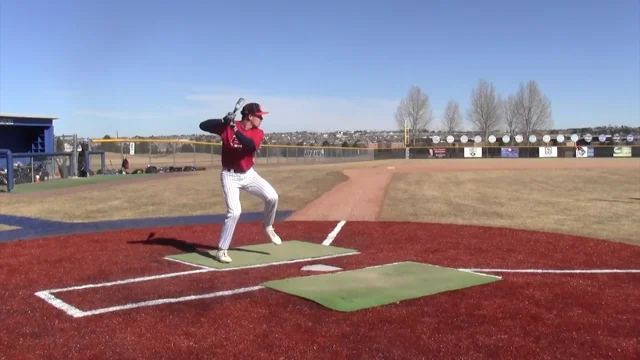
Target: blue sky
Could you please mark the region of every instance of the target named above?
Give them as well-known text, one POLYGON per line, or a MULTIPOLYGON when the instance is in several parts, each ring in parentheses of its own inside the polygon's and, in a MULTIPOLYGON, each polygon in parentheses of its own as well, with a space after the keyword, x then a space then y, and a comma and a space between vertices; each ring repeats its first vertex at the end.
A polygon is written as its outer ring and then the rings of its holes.
POLYGON ((640 125, 639 0, 541 0, 537 2, 485 0, 411 1, 323 1, 305 5, 300 1, 208 1, 65 1, 0 0, 0 112, 57 115, 56 132, 96 137, 119 132, 121 136, 199 133, 198 124, 203 119, 223 116, 240 97, 261 103, 270 113, 263 123, 264 131, 395 129, 393 111, 412 85, 418 85, 430 96, 437 129, 446 103, 454 98, 466 112, 472 89, 481 77, 493 82, 502 96, 516 91, 519 83, 535 79, 552 102, 555 127, 574 127, 613 124, 640 125))

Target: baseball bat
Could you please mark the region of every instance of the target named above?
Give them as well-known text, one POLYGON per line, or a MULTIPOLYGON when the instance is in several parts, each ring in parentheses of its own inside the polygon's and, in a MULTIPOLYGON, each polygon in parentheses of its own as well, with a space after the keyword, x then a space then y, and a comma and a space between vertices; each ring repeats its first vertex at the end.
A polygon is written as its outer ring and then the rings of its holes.
POLYGON ((243 98, 239 98, 236 103, 233 112, 234 116, 237 112, 243 105, 245 101, 245 99, 243 98))

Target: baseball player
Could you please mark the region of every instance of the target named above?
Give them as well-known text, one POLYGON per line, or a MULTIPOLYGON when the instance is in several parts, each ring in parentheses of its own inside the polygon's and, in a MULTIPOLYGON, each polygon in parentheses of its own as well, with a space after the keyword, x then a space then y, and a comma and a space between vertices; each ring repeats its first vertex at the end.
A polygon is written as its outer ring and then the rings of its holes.
POLYGON ((227 208, 226 217, 220 235, 218 248, 215 259, 226 264, 231 262, 228 252, 235 228, 241 213, 241 207, 239 190, 242 189, 264 200, 264 231, 271 242, 277 245, 281 244, 281 239, 275 232, 273 226, 275 218, 278 200, 278 195, 274 188, 254 170, 254 154, 261 144, 265 134, 260 127, 264 115, 269 113, 262 110, 261 106, 256 103, 248 103, 241 110, 242 120, 236 125, 233 113, 229 113, 222 119, 209 119, 200 123, 201 130, 219 135, 222 139, 222 152, 221 156, 222 168, 220 178, 227 208))

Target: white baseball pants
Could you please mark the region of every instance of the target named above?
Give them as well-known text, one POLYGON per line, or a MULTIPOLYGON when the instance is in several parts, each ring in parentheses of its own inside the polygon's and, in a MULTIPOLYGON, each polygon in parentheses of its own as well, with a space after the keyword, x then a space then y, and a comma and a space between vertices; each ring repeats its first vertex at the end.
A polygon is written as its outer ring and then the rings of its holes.
POLYGON ((227 250, 230 246, 235 229, 241 213, 240 190, 244 190, 264 201, 264 227, 272 226, 275 220, 278 201, 278 195, 274 188, 252 168, 245 173, 237 173, 223 169, 220 176, 224 196, 227 208, 226 217, 220 235, 218 248, 221 250, 227 250))

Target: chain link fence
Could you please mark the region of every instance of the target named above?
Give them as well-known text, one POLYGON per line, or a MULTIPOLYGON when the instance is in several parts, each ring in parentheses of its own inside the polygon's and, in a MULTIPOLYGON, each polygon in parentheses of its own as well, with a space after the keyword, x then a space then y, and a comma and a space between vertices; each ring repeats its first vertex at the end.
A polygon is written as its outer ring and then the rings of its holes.
MULTIPOLYGON (((105 151, 106 172, 112 172, 122 170, 125 158, 128 164, 128 172, 144 170, 150 166, 166 171, 182 171, 186 168, 207 169, 220 167, 221 144, 197 141, 133 139, 92 139, 90 145, 92 151, 105 151)), ((315 164, 374 160, 374 149, 355 148, 304 146, 262 145, 256 153, 255 164, 260 165, 315 164)), ((91 170, 98 171, 99 161, 92 156, 91 163, 91 170)))

